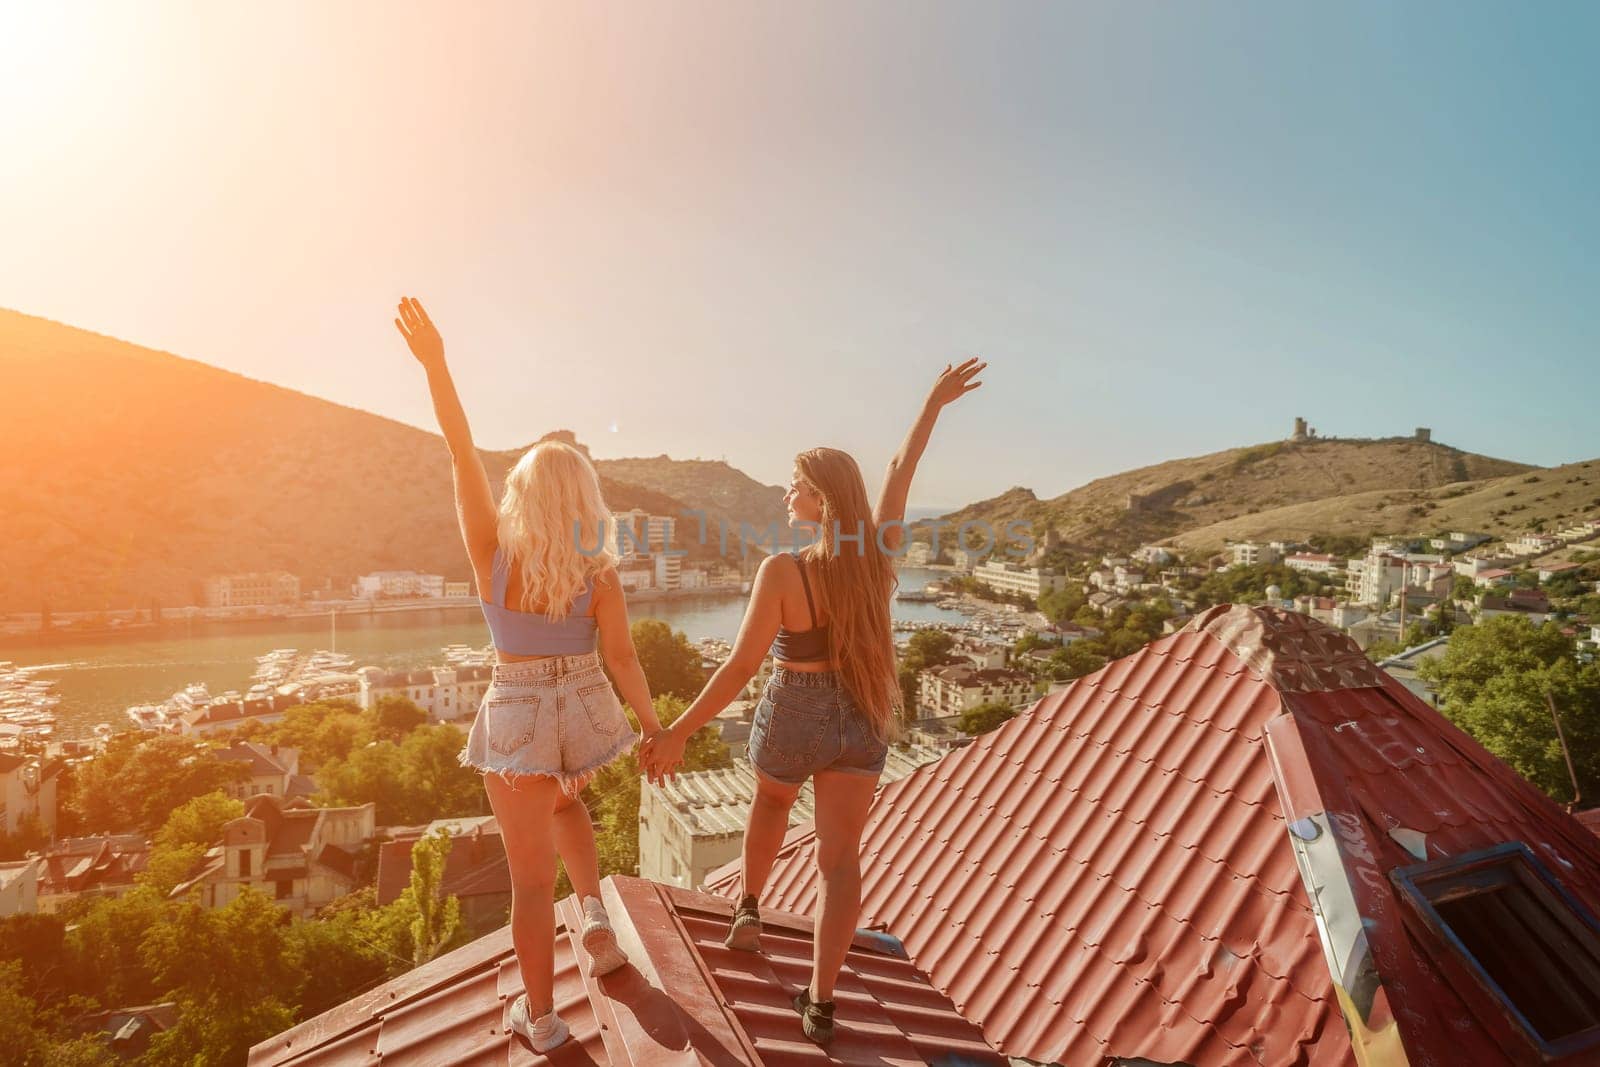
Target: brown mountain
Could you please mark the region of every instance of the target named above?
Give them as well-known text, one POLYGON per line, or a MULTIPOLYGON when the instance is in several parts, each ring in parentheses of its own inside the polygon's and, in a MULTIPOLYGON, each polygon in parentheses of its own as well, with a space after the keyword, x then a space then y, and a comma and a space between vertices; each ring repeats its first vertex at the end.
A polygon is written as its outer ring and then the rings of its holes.
MULTIPOLYGON (((354 575, 378 569, 416 569, 462 579, 470 576, 455 524, 448 452, 436 434, 179 357, 17 312, 0 310, 0 443, 7 461, 0 470, 1 612, 85 610, 199 602, 205 577, 218 573, 281 569, 297 574, 308 589, 330 581, 342 590, 354 575)), ((675 514, 691 507, 655 487, 635 485, 602 471, 607 501, 613 508, 675 514)), ((519 452, 483 453, 492 480, 497 484, 519 452)))
POLYGON ((726 523, 731 541, 743 522, 761 531, 774 522, 783 530, 787 521, 782 488, 760 483, 725 462, 702 460, 675 460, 663 455, 657 457, 598 460, 596 466, 600 473, 626 483, 651 487, 706 514, 710 537, 716 537, 714 520, 719 519, 726 523))
POLYGON ((1312 440, 1275 442, 1172 461, 1102 478, 1054 498, 1040 501, 1030 490, 1017 488, 949 515, 946 521, 984 520, 998 529, 1010 519, 1030 522, 1037 534, 1054 527, 1067 550, 1085 553, 1125 549, 1233 521, 1267 536, 1385 529, 1381 515, 1368 515, 1360 498, 1450 491, 1536 470, 1529 465, 1470 453, 1442 444, 1410 438, 1364 439, 1317 438, 1312 440), (1246 517, 1321 503, 1325 518, 1343 514, 1336 528, 1307 530, 1304 524, 1243 523, 1246 517))

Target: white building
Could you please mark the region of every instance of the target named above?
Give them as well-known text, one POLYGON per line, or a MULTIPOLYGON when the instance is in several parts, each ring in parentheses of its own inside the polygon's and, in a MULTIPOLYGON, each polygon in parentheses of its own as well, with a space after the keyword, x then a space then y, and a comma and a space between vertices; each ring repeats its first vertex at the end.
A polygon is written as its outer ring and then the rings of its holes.
POLYGON ((1284 563, 1288 568, 1306 573, 1323 574, 1332 574, 1341 568, 1340 558, 1330 554, 1304 553, 1293 553, 1285 558, 1284 563))
POLYGON ((1489 535, 1475 532, 1459 531, 1451 531, 1445 537, 1430 539, 1430 546, 1439 551, 1446 551, 1456 554, 1466 551, 1493 540, 1489 535))
POLYGON ((1158 567, 1165 566, 1176 560, 1177 556, 1173 549, 1167 546, 1155 545, 1144 545, 1133 552, 1133 559, 1158 567))
POLYGON ((301 595, 300 579, 289 572, 254 572, 212 576, 205 581, 205 606, 217 608, 257 607, 298 603, 301 595))
POLYGON ((252 796, 263 794, 285 797, 298 794, 309 795, 315 791, 315 783, 307 776, 299 775, 299 750, 285 746, 260 744, 256 742, 243 741, 213 752, 218 760, 245 763, 249 776, 242 781, 228 785, 225 790, 230 797, 244 801, 252 796))
POLYGON ((389 570, 376 572, 358 577, 354 585, 354 594, 357 598, 370 599, 440 597, 445 596, 445 580, 443 576, 412 571, 389 570))
POLYGON ((358 702, 362 709, 371 709, 385 696, 404 697, 424 710, 432 721, 449 721, 469 717, 476 713, 490 682, 492 668, 447 666, 407 671, 384 671, 374 667, 366 667, 356 672, 360 682, 358 702))
POLYGON ((1044 593, 1066 589, 1068 579, 1065 575, 1041 568, 1029 568, 1013 563, 991 560, 977 566, 973 571, 973 578, 1000 593, 1012 593, 1036 599, 1044 593))
POLYGON ((443 589, 443 596, 450 599, 471 597, 473 593, 471 581, 465 580, 456 581, 446 580, 443 589))
POLYGON ((61 760, 47 760, 37 756, 25 756, 0 750, 0 834, 16 835, 26 820, 35 819, 49 837, 54 838, 57 824, 57 783, 64 764, 61 760))
POLYGON ((618 574, 621 585, 624 591, 637 591, 651 588, 654 582, 654 568, 647 565, 634 564, 618 568, 618 574))
POLYGON ((36 856, 25 860, 0 863, 0 919, 15 915, 36 913, 38 909, 37 901, 40 876, 44 867, 44 859, 36 856))
POLYGON ((1268 565, 1279 562, 1287 547, 1284 542, 1261 543, 1249 541, 1231 543, 1228 547, 1234 566, 1249 566, 1268 565))
POLYGON ((929 543, 914 541, 904 546, 904 552, 902 558, 907 566, 925 566, 932 562, 932 549, 929 543))
POLYGON ((1026 672, 1003 669, 984 669, 963 665, 947 665, 918 671, 919 688, 917 718, 951 718, 984 704, 998 702, 1014 707, 1029 702, 1033 695, 1034 679, 1026 672))
MULTIPOLYGON (((750 804, 755 792, 755 775, 747 761, 738 759, 731 767, 678 774, 660 786, 646 782, 641 786, 639 824, 639 874, 644 878, 685 888, 699 888, 708 873, 739 856, 750 804)), ((880 783, 892 783, 942 756, 946 749, 932 745, 891 745, 880 783)), ((808 780, 788 814, 791 828, 814 818, 814 788, 808 780)))
POLYGON ((654 566, 653 582, 656 589, 673 590, 680 588, 682 572, 682 557, 663 553, 659 553, 653 556, 654 566))
POLYGON ((982 558, 981 554, 974 550, 962 548, 955 548, 950 550, 951 561, 954 568, 959 571, 971 574, 978 565, 982 558))

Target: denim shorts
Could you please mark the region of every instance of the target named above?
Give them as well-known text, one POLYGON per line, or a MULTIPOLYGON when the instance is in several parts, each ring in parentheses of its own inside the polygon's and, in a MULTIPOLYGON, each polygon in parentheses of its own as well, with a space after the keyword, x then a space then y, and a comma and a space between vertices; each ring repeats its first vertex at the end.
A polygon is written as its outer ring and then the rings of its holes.
POLYGON ((818 771, 836 771, 877 777, 883 772, 889 747, 875 735, 867 717, 858 709, 837 672, 796 672, 776 666, 755 712, 747 749, 750 761, 760 774, 783 784, 800 785, 818 771))
POLYGON ((458 762, 486 773, 500 773, 508 783, 517 775, 544 775, 557 779, 569 795, 575 795, 592 773, 630 749, 637 738, 605 673, 597 652, 538 660, 495 664, 490 684, 470 728, 458 762))

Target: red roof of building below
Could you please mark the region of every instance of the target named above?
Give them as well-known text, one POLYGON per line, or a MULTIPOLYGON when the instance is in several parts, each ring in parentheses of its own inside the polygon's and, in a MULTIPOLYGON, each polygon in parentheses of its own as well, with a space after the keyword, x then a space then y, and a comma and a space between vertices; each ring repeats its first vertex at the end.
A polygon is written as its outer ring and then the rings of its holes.
MULTIPOLYGON (((1418 940, 1388 875, 1397 869, 1521 841, 1579 906, 1600 914, 1600 842, 1534 787, 1368 661, 1347 637, 1304 616, 1273 609, 1223 606, 1200 614, 1182 631, 1077 682, 970 745, 879 792, 863 840, 863 923, 891 929, 938 988, 1005 1053, 1041 1062, 1100 1063, 1112 1058, 1195 1064, 1350 1063, 1354 1054, 1340 1005, 1369 1054, 1402 1044, 1411 1062, 1503 1063, 1493 1018, 1476 1012, 1440 973, 1433 947, 1418 940)), ((809 910, 817 898, 813 834, 803 826, 791 832, 768 885, 765 900, 793 911, 809 910)), ((728 868, 707 879, 714 892, 737 893, 735 872, 728 868)))
POLYGON ((804 1039, 790 1001, 810 977, 812 944, 810 920, 776 911, 765 911, 763 953, 731 951, 722 945, 732 906, 722 898, 619 876, 602 882, 602 895, 631 965, 600 979, 591 976, 574 932, 582 921, 572 897, 557 903, 555 1001, 572 1037, 547 1057, 535 1055, 507 1029, 509 1006, 522 988, 508 926, 259 1044, 250 1051, 249 1067, 296 1067, 385 1062, 443 1067, 467 1063, 623 1065, 712 1064, 742 1067, 833 1063, 884 1066, 924 1064, 1005 1066, 1005 1062, 907 960, 894 940, 860 933, 847 958, 835 994, 839 1030, 826 1050, 804 1039))

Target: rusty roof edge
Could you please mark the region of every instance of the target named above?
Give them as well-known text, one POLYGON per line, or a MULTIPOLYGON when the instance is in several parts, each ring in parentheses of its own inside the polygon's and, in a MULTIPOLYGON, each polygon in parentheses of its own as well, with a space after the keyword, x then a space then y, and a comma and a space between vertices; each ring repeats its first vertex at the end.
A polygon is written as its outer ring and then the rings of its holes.
MULTIPOLYGON (((669 888, 642 878, 609 876, 601 882, 601 893, 619 943, 632 963, 656 989, 674 992, 678 1013, 711 1036, 729 1056, 721 1060, 705 1054, 707 1050, 686 1049, 693 1058, 683 1062, 726 1063, 731 1067, 762 1062, 753 1040, 720 995, 713 973, 693 946, 693 939, 677 914, 669 888), (637 925, 644 919, 671 925, 671 938, 647 938, 637 925), (710 992, 710 1006, 693 994, 696 989, 710 992)), ((649 1063, 674 1062, 670 1057, 653 1057, 649 1063)))
POLYGON ((458 980, 462 975, 488 969, 513 951, 508 926, 454 950, 394 979, 389 980, 283 1032, 274 1035, 251 1047, 247 1059, 248 1067, 270 1067, 291 1062, 298 1054, 297 1048, 320 1045, 361 1030, 391 1006, 425 997, 458 980))
POLYGON ((1369 925, 1381 936, 1394 936, 1401 921, 1397 913, 1385 913, 1379 893, 1386 891, 1387 881, 1379 870, 1353 799, 1346 790, 1323 792, 1330 778, 1317 776, 1313 761, 1327 758, 1321 738, 1304 730, 1292 710, 1267 722, 1265 733, 1266 746, 1297 866, 1317 921, 1316 926, 1336 996, 1348 1026, 1352 1049, 1361 1067, 1401 1067, 1409 1063, 1396 1016, 1368 938, 1369 925))

